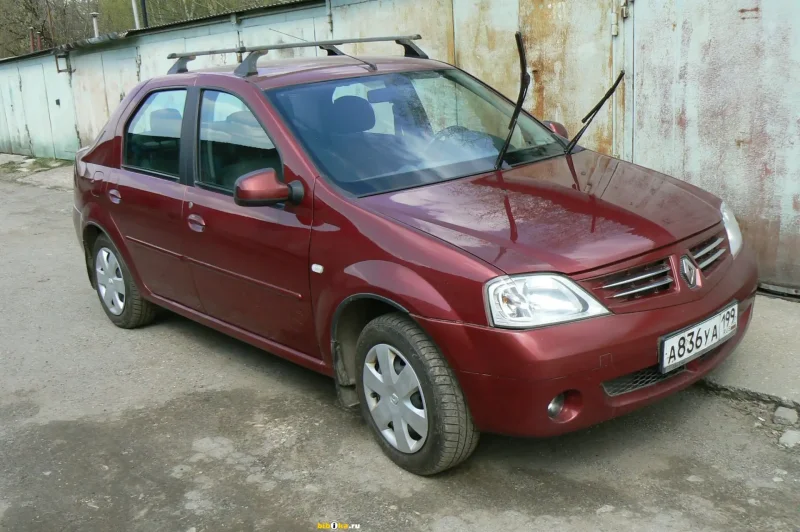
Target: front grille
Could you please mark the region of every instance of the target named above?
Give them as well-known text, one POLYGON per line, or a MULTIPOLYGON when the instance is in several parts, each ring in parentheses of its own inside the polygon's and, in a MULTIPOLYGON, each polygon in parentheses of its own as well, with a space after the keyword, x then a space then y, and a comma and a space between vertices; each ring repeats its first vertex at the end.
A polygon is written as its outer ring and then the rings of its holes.
POLYGON ((612 396, 616 396, 628 393, 660 383, 683 372, 686 367, 681 367, 665 374, 660 372, 660 366, 656 365, 601 383, 607 395, 612 396))
POLYGON ((727 248, 724 245, 725 240, 721 233, 702 242, 696 246, 690 249, 690 253, 698 267, 704 274, 711 270, 724 255, 727 248))
POLYGON ((599 281, 602 283, 600 287, 605 297, 615 300, 625 301, 644 297, 667 291, 672 288, 674 281, 669 259, 663 259, 646 265, 633 268, 607 276, 599 281))

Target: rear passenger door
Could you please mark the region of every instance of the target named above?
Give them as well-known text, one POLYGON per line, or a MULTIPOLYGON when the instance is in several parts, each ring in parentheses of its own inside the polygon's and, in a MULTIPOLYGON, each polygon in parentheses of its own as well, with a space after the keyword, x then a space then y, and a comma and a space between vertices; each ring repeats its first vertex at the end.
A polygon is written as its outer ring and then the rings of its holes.
POLYGON ((123 139, 121 168, 111 171, 106 193, 110 202, 109 212, 123 237, 136 269, 146 288, 154 294, 197 310, 201 308, 188 265, 182 258, 185 231, 182 217, 183 201, 187 186, 181 177, 185 172, 184 156, 192 150, 191 140, 182 140, 187 96, 186 88, 155 88, 144 95, 120 132, 123 139))
POLYGON ((230 93, 206 89, 200 93, 194 177, 194 186, 189 188, 185 199, 184 218, 190 230, 186 238, 185 254, 191 266, 200 299, 208 315, 307 354, 320 356, 315 337, 310 299, 308 254, 310 238, 311 193, 301 204, 258 207, 243 207, 233 203, 234 182, 243 174, 271 167, 282 177, 284 166, 279 151, 256 116, 241 98, 230 93))

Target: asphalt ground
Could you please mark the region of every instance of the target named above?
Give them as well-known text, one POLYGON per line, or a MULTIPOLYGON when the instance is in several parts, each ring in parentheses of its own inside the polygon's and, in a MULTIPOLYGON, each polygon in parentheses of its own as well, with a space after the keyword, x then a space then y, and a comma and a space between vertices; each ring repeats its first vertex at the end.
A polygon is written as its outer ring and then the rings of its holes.
POLYGON ((635 413, 580 432, 542 441, 484 435, 474 456, 462 466, 433 478, 418 478, 399 469, 383 456, 360 417, 337 407, 333 381, 170 313, 163 313, 154 325, 134 331, 119 330, 107 320, 88 282, 71 221, 72 193, 41 178, 24 185, 0 178, 0 530, 140 531, 313 530, 332 520, 370 530, 658 530, 671 531, 800 530, 800 450, 777 446, 778 428, 770 423, 771 406, 737 400, 695 387, 635 413))

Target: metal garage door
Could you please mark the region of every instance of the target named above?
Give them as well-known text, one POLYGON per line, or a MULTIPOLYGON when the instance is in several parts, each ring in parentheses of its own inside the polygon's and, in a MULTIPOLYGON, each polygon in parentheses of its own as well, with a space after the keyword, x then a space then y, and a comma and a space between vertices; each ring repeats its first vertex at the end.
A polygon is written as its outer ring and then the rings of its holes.
POLYGON ((632 17, 624 23, 632 25, 627 49, 633 63, 633 104, 629 110, 632 127, 632 160, 683 179, 720 195, 736 212, 747 241, 757 251, 762 283, 785 288, 800 288, 800 24, 800 1, 788 0, 725 2, 694 2, 675 0, 656 2, 638 0, 633 5, 632 17))

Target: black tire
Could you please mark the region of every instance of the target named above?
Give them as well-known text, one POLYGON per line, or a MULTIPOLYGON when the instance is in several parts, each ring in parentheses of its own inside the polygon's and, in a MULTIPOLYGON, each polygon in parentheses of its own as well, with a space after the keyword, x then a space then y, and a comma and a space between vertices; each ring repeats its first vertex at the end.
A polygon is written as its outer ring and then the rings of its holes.
POLYGON ((155 318, 157 307, 149 301, 143 299, 122 256, 112 241, 105 235, 101 234, 95 241, 91 257, 93 281, 101 306, 108 317, 117 327, 128 329, 137 328, 151 323, 155 318), (122 312, 118 315, 111 312, 104 301, 100 291, 96 260, 101 248, 107 248, 113 252, 119 265, 125 287, 125 299, 122 312))
POLYGON ((451 368, 439 350, 421 328, 407 314, 393 313, 380 316, 373 320, 363 329, 357 344, 357 388, 362 414, 383 451, 394 463, 406 470, 418 475, 433 475, 456 466, 468 458, 476 448, 480 436, 474 425, 461 389, 451 368), (363 371, 367 355, 372 347, 379 344, 387 344, 397 349, 414 369, 424 396, 428 420, 428 434, 421 448, 412 454, 399 451, 383 437, 372 417, 365 394, 363 371))

